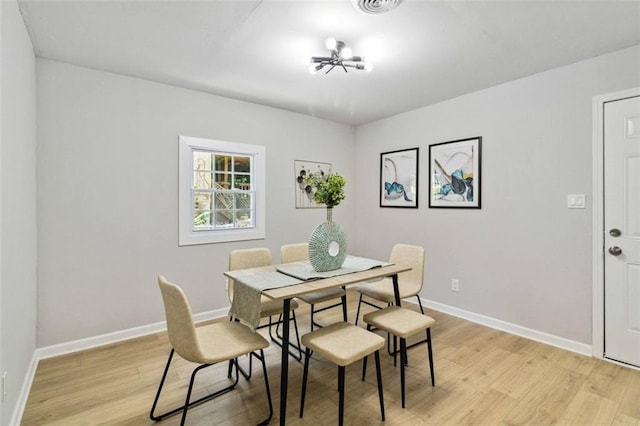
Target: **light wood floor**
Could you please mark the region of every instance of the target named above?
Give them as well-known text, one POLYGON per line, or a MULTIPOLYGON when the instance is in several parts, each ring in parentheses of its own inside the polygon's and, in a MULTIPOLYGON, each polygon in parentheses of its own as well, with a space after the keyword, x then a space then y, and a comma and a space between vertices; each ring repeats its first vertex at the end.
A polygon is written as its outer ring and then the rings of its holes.
MULTIPOLYGON (((551 424, 600 425, 640 425, 640 371, 579 355, 488 328, 438 312, 427 311, 437 322, 433 329, 436 387, 430 386, 425 344, 409 350, 406 409, 401 409, 399 372, 388 355, 382 355, 383 378, 387 425, 458 424, 487 425, 551 424)), ((23 418, 22 425, 150 425, 149 412, 170 347, 165 332, 130 341, 41 361, 38 367, 23 418)), ((319 359, 311 361, 304 420, 298 418, 302 365, 291 361, 287 424, 337 424, 337 368, 319 359)), ((236 390, 189 411, 187 425, 252 425, 263 419, 267 412, 262 372, 254 365, 254 376, 250 383, 242 379, 236 390)), ((365 383, 360 381, 361 362, 347 368, 345 422, 350 425, 381 424, 373 364, 371 362, 365 383)), ((165 397, 159 408, 166 408, 183 400, 192 365, 180 359, 167 380, 165 397)), ((280 348, 272 344, 267 350, 269 376, 274 403, 274 416, 271 424, 278 424, 280 348)), ((226 365, 212 367, 201 372, 196 383, 195 397, 226 382, 226 365)), ((300 330, 308 331, 308 306, 303 304, 297 312, 300 330)), ((339 309, 321 313, 326 321, 339 320, 339 309)), ((357 296, 349 291, 350 315, 355 315, 357 296)), ((162 425, 179 425, 179 415, 158 423, 162 425)))

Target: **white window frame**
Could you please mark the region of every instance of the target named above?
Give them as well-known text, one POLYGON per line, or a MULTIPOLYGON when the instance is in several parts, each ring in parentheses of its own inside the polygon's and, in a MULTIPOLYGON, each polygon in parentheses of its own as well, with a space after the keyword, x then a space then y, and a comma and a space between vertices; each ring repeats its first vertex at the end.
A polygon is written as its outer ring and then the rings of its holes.
POLYGON ((179 246, 183 246, 260 239, 265 239, 265 211, 266 185, 265 181, 266 171, 266 147, 258 145, 245 144, 185 136, 179 136, 179 189, 178 193, 179 233, 179 246), (248 228, 214 229, 210 230, 194 230, 193 220, 194 210, 194 204, 192 196, 193 180, 193 150, 205 150, 234 155, 252 156, 252 184, 255 189, 255 204, 254 227, 248 228))

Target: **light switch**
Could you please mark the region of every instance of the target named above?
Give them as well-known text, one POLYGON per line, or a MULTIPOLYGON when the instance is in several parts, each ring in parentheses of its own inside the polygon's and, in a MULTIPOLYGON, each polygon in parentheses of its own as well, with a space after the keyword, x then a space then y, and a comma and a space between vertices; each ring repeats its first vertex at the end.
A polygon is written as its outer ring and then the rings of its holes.
POLYGON ((567 207, 570 209, 585 209, 586 207, 586 198, 585 194, 568 194, 567 199, 567 207))

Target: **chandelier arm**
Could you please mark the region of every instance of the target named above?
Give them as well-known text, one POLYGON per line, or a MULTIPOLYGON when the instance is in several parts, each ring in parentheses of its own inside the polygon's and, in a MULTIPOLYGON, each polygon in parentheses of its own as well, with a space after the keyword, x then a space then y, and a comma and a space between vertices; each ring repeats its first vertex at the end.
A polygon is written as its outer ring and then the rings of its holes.
POLYGON ((331 64, 331 67, 324 73, 327 74, 332 70, 334 69, 336 65, 335 64, 331 64))

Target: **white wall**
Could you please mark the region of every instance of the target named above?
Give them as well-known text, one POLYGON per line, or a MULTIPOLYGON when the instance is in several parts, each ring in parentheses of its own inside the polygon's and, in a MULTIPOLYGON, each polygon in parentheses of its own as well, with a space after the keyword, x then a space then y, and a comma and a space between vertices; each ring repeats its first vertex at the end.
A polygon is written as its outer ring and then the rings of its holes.
MULTIPOLYGON (((3 8, 0 2, 0 190, 2 187, 2 148, 3 144, 2 125, 3 118, 2 111, 2 96, 3 92, 2 87, 3 86, 2 79, 2 68, 3 50, 1 40, 2 42, 2 30, 4 26, 2 20, 2 12, 3 8)), ((2 259, 2 225, 1 227, 2 219, 2 198, 0 195, 0 310, 2 307, 2 259)), ((2 314, 0 311, 0 375, 4 370, 4 366, 2 354, 3 342, 2 314)), ((0 397, 0 424, 3 423, 4 402, 0 397)))
POLYGON ((348 178, 347 199, 333 214, 348 230, 351 253, 386 259, 393 243, 401 241, 424 245, 428 251, 424 298, 440 303, 586 344, 591 344, 591 98, 595 95, 640 85, 640 46, 546 72, 359 127, 356 132, 350 127, 280 110, 46 60, 38 60, 38 345, 42 347, 153 323, 164 319, 156 282, 159 272, 184 286, 196 313, 227 307, 223 276, 229 250, 240 247, 268 246, 277 260, 280 244, 306 240, 312 229, 325 218, 322 210, 295 210, 293 194, 293 160, 298 159, 330 162, 348 178), (267 239, 262 241, 177 248, 177 141, 180 134, 267 145, 268 166, 267 239), (429 144, 483 135, 482 210, 428 209, 426 177, 429 144), (383 209, 378 207, 379 153, 417 146, 421 148, 420 209, 383 209), (587 193, 587 210, 567 210, 567 193, 587 193), (461 293, 450 292, 450 278, 460 279, 461 293))
MULTIPOLYGON (((333 162, 334 170, 344 174, 349 182, 353 182, 354 146, 355 130, 351 127, 276 109, 51 61, 37 59, 38 100, 38 253, 39 259, 38 316, 38 346, 42 347, 163 321, 164 314, 156 279, 159 273, 182 285, 191 301, 194 313, 226 308, 228 303, 223 276, 231 249, 243 247, 269 246, 277 262, 281 244, 308 240, 310 233, 326 217, 323 210, 296 210, 294 202, 294 159, 333 162), (178 135, 185 135, 267 146, 267 227, 265 240, 177 247, 178 135)), ((339 221, 349 233, 354 227, 354 186, 347 185, 347 200, 334 213, 334 220, 339 221)))
MULTIPOLYGON (((3 85, 2 80, 2 61, 3 57, 2 36, 3 27, 2 12, 3 8, 0 2, 0 190, 2 187, 2 148, 3 144, 2 123, 3 119, 2 108, 3 91, 2 89, 3 85)), ((0 195, 0 309, 2 309, 2 260, 2 199, 0 195)), ((0 375, 4 370, 4 366, 2 354, 3 342, 2 312, 0 312, 0 375)), ((4 402, 0 397, 0 424, 3 423, 4 402)))
POLYGON ((591 344, 591 267, 592 97, 599 94, 640 86, 640 45, 631 48, 532 76, 359 127, 356 136, 356 231, 357 250, 364 255, 384 258, 396 241, 425 245, 427 256, 423 297, 432 301, 585 344, 591 344), (482 135, 482 210, 428 209, 428 145, 482 135), (420 209, 379 209, 378 189, 380 152, 420 147, 420 209), (567 194, 582 193, 587 194, 587 210, 567 210, 567 194), (460 293, 450 292, 451 278, 460 279, 460 293))
POLYGON ((36 98, 35 59, 31 43, 15 1, 1 1, 0 5, 2 24, 1 51, 2 63, 1 86, 1 103, 0 188, 0 270, 1 314, 0 355, 1 363, 0 372, 7 371, 7 397, 2 406, 1 424, 8 424, 12 415, 22 409, 16 409, 36 346, 36 120, 36 98))

